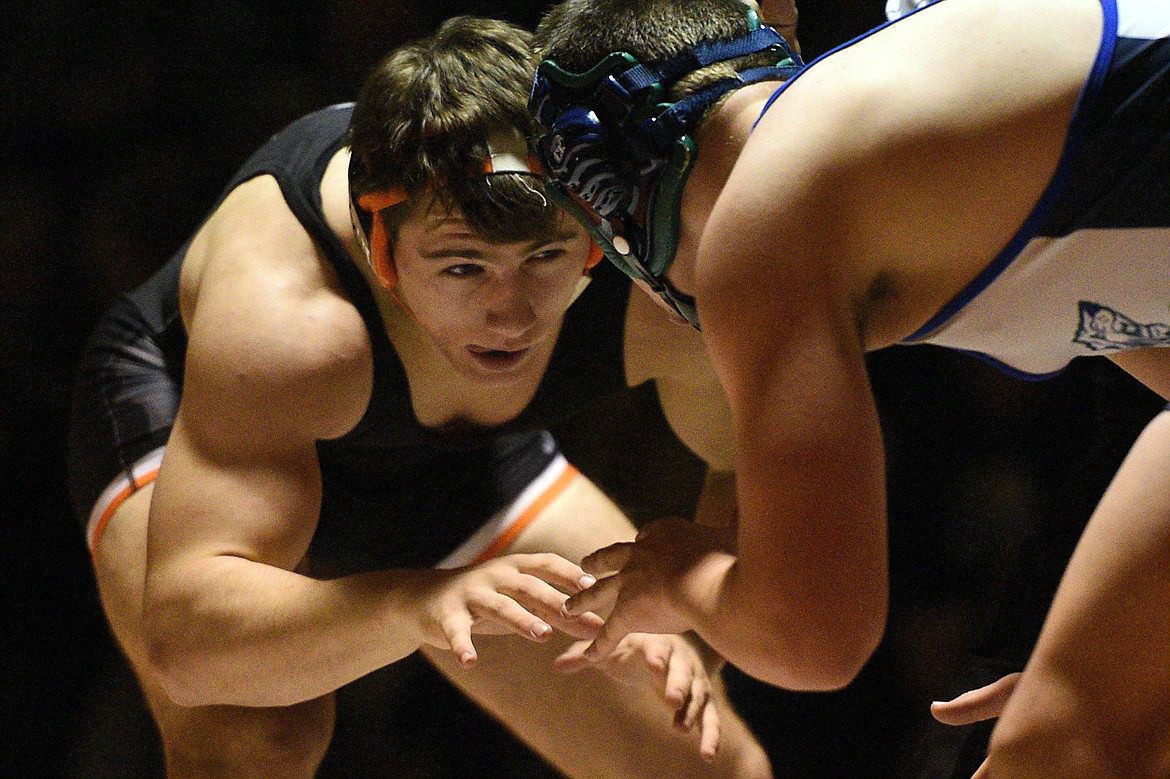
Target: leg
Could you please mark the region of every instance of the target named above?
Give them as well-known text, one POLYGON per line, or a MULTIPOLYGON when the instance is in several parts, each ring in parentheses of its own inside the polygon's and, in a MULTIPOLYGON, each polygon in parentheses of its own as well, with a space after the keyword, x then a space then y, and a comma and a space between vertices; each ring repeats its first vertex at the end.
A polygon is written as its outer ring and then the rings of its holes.
MULTIPOLYGON (((698 776, 771 777, 767 756, 719 690, 718 705, 723 725, 721 748, 713 766, 699 760, 697 733, 684 733, 671 726, 671 713, 662 702, 591 670, 563 676, 553 669, 552 661, 569 643, 561 639, 537 646, 511 637, 476 636, 481 658, 475 669, 464 670, 445 653, 424 646, 424 654, 452 682, 568 776, 593 777, 698 776)), ((554 551, 574 560, 610 542, 633 539, 634 529, 617 507, 584 477, 578 477, 511 543, 506 552, 554 551)))
POLYGON ((991 777, 1048 775, 1067 777, 1165 777, 1170 770, 1170 618, 1170 490, 1170 413, 1161 413, 1143 432, 1095 511, 1067 569, 1032 657, 993 735, 988 769, 991 777))
POLYGON ((224 706, 187 708, 172 703, 149 674, 141 631, 140 615, 145 567, 147 517, 152 486, 147 485, 121 504, 110 519, 94 551, 94 565, 103 607, 116 638, 131 663, 161 735, 169 777, 281 778, 312 777, 324 756, 332 734, 334 715, 333 695, 290 707, 263 709, 224 706))

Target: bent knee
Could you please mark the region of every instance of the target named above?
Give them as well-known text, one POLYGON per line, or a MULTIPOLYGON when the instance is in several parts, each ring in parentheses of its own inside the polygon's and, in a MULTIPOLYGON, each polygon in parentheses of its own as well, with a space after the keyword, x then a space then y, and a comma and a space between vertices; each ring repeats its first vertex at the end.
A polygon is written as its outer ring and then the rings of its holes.
POLYGON ((292 706, 273 708, 251 708, 228 706, 185 708, 173 704, 156 713, 168 766, 168 777, 262 777, 266 779, 279 779, 314 776, 323 759, 332 737, 335 718, 335 698, 331 695, 292 706))

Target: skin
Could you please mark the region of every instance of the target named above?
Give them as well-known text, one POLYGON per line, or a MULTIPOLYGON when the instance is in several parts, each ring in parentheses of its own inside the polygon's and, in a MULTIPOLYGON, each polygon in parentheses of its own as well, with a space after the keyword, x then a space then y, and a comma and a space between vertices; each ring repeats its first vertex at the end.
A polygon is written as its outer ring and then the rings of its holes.
MULTIPOLYGON (((634 776, 646 771, 770 777, 767 757, 730 708, 712 672, 718 663, 709 651, 680 636, 636 634, 616 646, 600 674, 582 669, 576 640, 594 636, 601 619, 563 615, 565 597, 592 581, 575 562, 599 546, 634 537, 631 524, 586 478, 578 478, 515 539, 501 558, 454 570, 387 570, 331 579, 315 578, 306 551, 316 525, 322 487, 314 441, 343 434, 361 418, 370 397, 372 360, 365 324, 341 291, 329 265, 287 207, 274 180, 263 175, 236 188, 194 238, 182 271, 180 306, 189 338, 183 398, 158 479, 119 507, 95 551, 95 566, 110 622, 137 673, 161 732, 170 776, 311 776, 330 742, 336 688, 417 651, 568 776, 634 776)), ((457 213, 451 219, 408 219, 394 249, 402 281, 395 293, 412 307, 408 315, 387 291, 371 281, 390 339, 405 365, 416 414, 423 425, 439 428, 457 421, 492 427, 522 412, 540 382, 564 314, 581 280, 588 242, 570 220, 551 243, 495 244, 470 236, 457 213)), ((633 383, 659 378, 667 408, 680 434, 717 467, 730 462, 730 418, 700 340, 664 323, 639 295, 628 311, 627 378, 633 383)), ((348 217, 347 151, 340 151, 321 182, 326 218, 363 270, 366 266, 348 217)), ((730 516, 735 507, 717 502, 713 515, 730 516)))
MULTIPOLYGON (((683 193, 681 249, 668 275, 675 286, 696 296, 704 324, 703 335, 729 399, 737 429, 738 531, 735 539, 670 519, 644 526, 636 542, 615 545, 585 558, 583 568, 605 579, 569 600, 570 614, 612 605, 614 609, 590 650, 603 657, 627 630, 694 630, 731 662, 764 681, 794 689, 829 690, 851 681, 883 635, 888 603, 884 462, 881 433, 864 365, 864 354, 910 335, 984 268, 1022 223, 1051 178, 1065 140, 1066 127, 1095 54, 1101 30, 1101 6, 1094 0, 949 0, 844 50, 802 76, 751 129, 774 85, 746 86, 715 110, 698 132, 699 158, 683 193), (1012 52, 989 69, 987 51, 1012 52)), ((983 776, 1164 776, 1170 769, 1170 670, 1163 661, 1170 649, 1165 593, 1170 589, 1170 475, 1164 456, 1170 443, 1170 415, 1154 419, 1115 478, 1073 557, 1031 661, 1012 692, 999 687, 948 707, 981 716, 1003 709, 983 776)), ((1163 395, 1170 389, 1170 364, 1163 349, 1123 353, 1116 361, 1163 395)))

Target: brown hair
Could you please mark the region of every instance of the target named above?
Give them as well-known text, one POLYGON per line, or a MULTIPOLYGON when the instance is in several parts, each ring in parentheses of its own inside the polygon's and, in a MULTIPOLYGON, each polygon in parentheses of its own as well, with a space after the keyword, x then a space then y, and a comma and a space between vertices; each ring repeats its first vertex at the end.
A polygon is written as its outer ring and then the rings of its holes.
MULTIPOLYGON (((550 9, 537 27, 531 44, 538 60, 553 59, 561 68, 576 72, 586 71, 611 52, 624 51, 646 63, 664 60, 694 48, 696 44, 736 38, 749 32, 747 10, 742 0, 566 0, 550 9)), ((774 63, 776 58, 765 53, 728 60, 695 71, 683 77, 668 94, 671 100, 682 99, 711 83, 753 66, 774 63)))
MULTIPOLYGON (((413 207, 426 200, 434 207, 460 210, 472 230, 492 240, 511 241, 550 236, 557 227, 561 212, 545 197, 539 177, 522 174, 481 175, 483 161, 488 155, 487 137, 500 128, 513 127, 530 140, 534 127, 526 106, 531 84, 529 32, 503 21, 458 15, 444 22, 431 36, 400 46, 373 68, 359 93, 347 138, 351 149, 350 187, 355 196, 396 188, 406 190, 413 207)), ((407 206, 382 211, 390 236, 410 210, 407 206)))

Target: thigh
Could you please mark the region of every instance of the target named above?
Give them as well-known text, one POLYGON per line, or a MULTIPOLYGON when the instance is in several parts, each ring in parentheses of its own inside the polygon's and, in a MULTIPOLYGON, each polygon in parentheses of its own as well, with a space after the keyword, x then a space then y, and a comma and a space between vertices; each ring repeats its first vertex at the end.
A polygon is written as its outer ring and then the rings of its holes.
MULTIPOLYGON (((672 713, 657 696, 648 696, 639 688, 622 684, 593 669, 566 675, 553 670, 553 661, 570 643, 562 637, 537 645, 511 636, 476 636, 481 659, 473 669, 463 669, 442 651, 424 646, 423 653, 452 682, 566 775, 586 777, 705 776, 761 777, 770 775, 763 751, 733 711, 721 688, 717 694, 723 729, 722 745, 714 766, 704 764, 699 757, 697 732, 685 733, 672 726, 672 713)), ((574 560, 608 543, 633 539, 634 528, 617 507, 583 476, 577 475, 512 542, 505 552, 552 551, 574 560)))
POLYGON ((162 739, 170 779, 185 777, 257 777, 263 779, 312 777, 323 758, 333 733, 335 700, 332 695, 289 707, 255 708, 223 706, 189 708, 176 705, 166 696, 151 669, 143 630, 141 605, 145 572, 147 529, 152 483, 136 491, 113 510, 94 552, 94 569, 104 611, 118 643, 129 660, 162 739))

